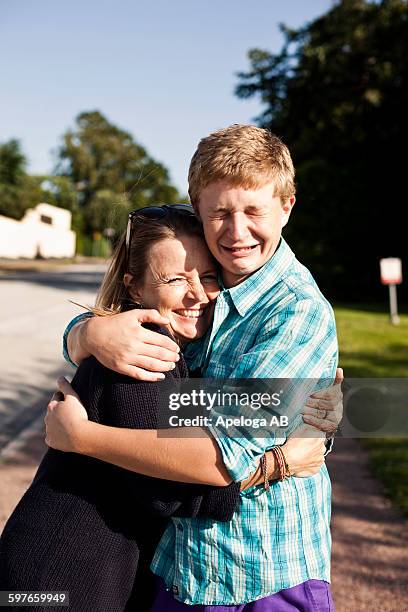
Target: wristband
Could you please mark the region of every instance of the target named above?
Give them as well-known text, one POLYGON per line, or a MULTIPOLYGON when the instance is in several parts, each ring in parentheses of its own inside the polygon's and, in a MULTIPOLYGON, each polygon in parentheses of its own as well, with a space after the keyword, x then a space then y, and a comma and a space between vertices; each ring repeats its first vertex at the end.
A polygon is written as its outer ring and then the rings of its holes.
MULTIPOLYGON (((279 472, 279 480, 282 481, 286 478, 291 476, 290 469, 285 456, 280 446, 278 446, 271 449, 275 457, 278 466, 279 472)), ((266 452, 260 459, 261 472, 263 477, 264 487, 266 491, 270 491, 270 487, 268 471, 268 456, 266 452)))
POLYGON ((276 458, 278 464, 279 472, 279 480, 282 481, 287 477, 291 477, 290 469, 283 452, 280 446, 275 446, 272 450, 276 458))
POLYGON ((292 475, 290 468, 285 455, 282 448, 280 447, 278 447, 282 456, 285 468, 285 477, 291 477, 292 475))

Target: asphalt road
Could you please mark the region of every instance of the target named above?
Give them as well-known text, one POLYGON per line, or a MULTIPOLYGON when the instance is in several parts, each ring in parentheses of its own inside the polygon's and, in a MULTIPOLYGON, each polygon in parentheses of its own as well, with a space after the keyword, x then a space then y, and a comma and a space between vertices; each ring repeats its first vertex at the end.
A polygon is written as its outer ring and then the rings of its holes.
POLYGON ((69 303, 70 299, 83 304, 93 304, 96 292, 102 279, 105 267, 101 265, 72 265, 50 272, 17 271, 9 272, 0 272, 0 450, 43 411, 47 400, 54 390, 56 378, 62 374, 72 376, 73 369, 63 361, 61 348, 61 337, 66 324, 70 319, 81 311, 79 307, 69 303))

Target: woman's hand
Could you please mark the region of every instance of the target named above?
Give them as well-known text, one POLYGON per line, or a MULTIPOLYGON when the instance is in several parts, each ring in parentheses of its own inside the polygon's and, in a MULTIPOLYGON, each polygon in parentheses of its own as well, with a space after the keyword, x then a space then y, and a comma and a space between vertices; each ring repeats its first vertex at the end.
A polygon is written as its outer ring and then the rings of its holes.
POLYGON ((304 477, 309 477, 317 474, 325 461, 324 454, 326 450, 325 442, 325 438, 318 434, 312 435, 309 426, 305 425, 296 429, 281 447, 289 467, 291 476, 304 477))
POLYGON ((331 387, 315 393, 309 397, 302 411, 303 419, 306 423, 319 430, 330 434, 336 431, 343 415, 343 396, 341 388, 341 384, 344 379, 343 369, 337 367, 335 381, 331 387))
POLYGON ((45 441, 48 446, 55 449, 68 452, 81 452, 81 436, 88 421, 88 415, 79 398, 66 379, 62 377, 58 379, 57 384, 60 392, 55 393, 52 399, 47 406, 47 413, 45 417, 46 436, 45 441))
MULTIPOLYGON (((313 430, 331 434, 336 431, 343 415, 343 395, 341 389, 341 384, 344 379, 342 368, 337 368, 335 380, 330 388, 312 394, 308 399, 302 411, 303 419, 306 425, 295 430, 287 440, 285 444, 281 447, 289 466, 291 475, 298 477, 308 477, 316 475, 325 461, 324 455, 326 451, 325 438, 321 435, 313 434, 313 430)), ((241 483, 241 491, 263 483, 264 479, 260 465, 256 471, 241 483)), ((279 478, 279 473, 274 456, 272 451, 266 451, 267 462, 272 468, 269 474, 269 481, 279 478)))
MULTIPOLYGON (((292 434, 281 447, 290 471, 290 476, 303 477, 309 477, 317 474, 324 462, 325 444, 325 439, 322 434, 311 434, 311 430, 309 426, 302 426, 295 430, 292 434)), ((246 490, 255 486, 264 484, 264 476, 259 462, 258 469, 245 480, 241 482, 240 491, 246 490)), ((264 454, 267 456, 268 474, 268 480, 272 481, 279 478, 279 468, 273 451, 269 450, 264 454)))

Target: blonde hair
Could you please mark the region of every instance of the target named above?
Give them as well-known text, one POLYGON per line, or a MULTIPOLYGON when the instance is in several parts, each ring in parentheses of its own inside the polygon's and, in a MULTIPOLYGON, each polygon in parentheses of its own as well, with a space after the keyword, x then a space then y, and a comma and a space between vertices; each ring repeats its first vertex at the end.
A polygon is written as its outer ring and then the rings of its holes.
POLYGON ((124 276, 127 272, 133 276, 131 284, 143 281, 145 272, 148 267, 148 257, 151 247, 158 242, 170 238, 176 239, 182 236, 196 236, 204 240, 202 225, 194 215, 186 215, 176 209, 167 209, 165 216, 158 219, 134 218, 128 255, 126 251, 126 231, 121 237, 112 256, 110 263, 97 296, 95 308, 87 308, 95 314, 101 316, 118 313, 136 306, 124 281, 124 276))
POLYGON ((246 189, 254 189, 262 186, 269 182, 275 181, 275 196, 280 197, 283 202, 295 194, 295 172, 292 160, 287 146, 275 135, 268 130, 251 125, 234 124, 228 127, 214 132, 200 141, 191 161, 189 171, 189 195, 192 204, 197 211, 201 191, 208 185, 213 182, 226 179, 232 186, 237 186, 246 189))

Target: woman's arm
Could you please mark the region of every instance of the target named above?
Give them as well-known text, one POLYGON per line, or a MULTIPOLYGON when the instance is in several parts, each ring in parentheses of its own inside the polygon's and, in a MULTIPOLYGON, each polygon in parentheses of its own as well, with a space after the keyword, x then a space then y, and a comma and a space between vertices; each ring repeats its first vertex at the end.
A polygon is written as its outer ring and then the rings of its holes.
POLYGON ((135 472, 153 477, 182 482, 220 486, 228 486, 232 481, 222 461, 221 454, 215 441, 205 429, 191 428, 182 428, 178 429, 179 437, 174 437, 174 430, 171 430, 169 437, 159 436, 155 429, 131 429, 112 427, 89 421, 88 416, 77 395, 67 381, 63 378, 58 381, 59 388, 66 398, 63 402, 51 401, 45 421, 47 430, 46 442, 49 446, 70 452, 84 454, 135 472))
POLYGON ((228 486, 232 481, 222 461, 221 453, 213 438, 204 429, 188 428, 179 431, 179 437, 175 438, 173 431, 169 431, 169 437, 159 436, 156 430, 144 430, 122 429, 100 425, 87 421, 78 440, 78 448, 73 452, 79 452, 133 471, 153 477, 183 482, 221 486, 228 486))
MULTIPOLYGON (((88 421, 88 415, 68 382, 63 378, 57 382, 65 397, 64 401, 50 401, 45 419, 47 435, 45 440, 49 446, 64 451, 85 454, 132 471, 154 477, 183 482, 221 486, 225 486, 231 483, 231 479, 222 461, 219 447, 205 429, 197 428, 181 428, 179 437, 159 437, 156 430, 140 430, 111 427, 88 421)), ((294 432, 283 447, 292 475, 307 476, 317 472, 324 459, 320 455, 324 450, 323 440, 315 438, 302 438, 301 433, 294 432)), ((277 478, 277 468, 273 455, 269 453, 270 479, 277 478)), ((251 478, 247 479, 243 488, 262 482, 259 470, 251 478)))
MULTIPOLYGON (((176 516, 183 517, 203 517, 219 521, 226 521, 231 519, 239 499, 240 485, 233 482, 228 486, 209 486, 205 484, 194 484, 159 478, 154 478, 101 461, 95 461, 86 456, 76 455, 72 453, 58 453, 59 457, 69 465, 83 466, 95 466, 95 479, 100 482, 111 482, 131 506, 150 515, 164 517, 176 516)), ((109 370, 101 364, 92 356, 85 360, 78 369, 72 382, 72 387, 81 399, 86 409, 89 421, 120 429, 135 430, 142 429, 155 430, 157 426, 157 415, 160 395, 158 385, 137 381, 109 370)), ((186 368, 183 361, 178 369, 177 374, 184 372, 186 368)), ((81 478, 81 474, 72 474, 74 481, 81 478)), ((178 376, 168 374, 169 383, 178 376)))

